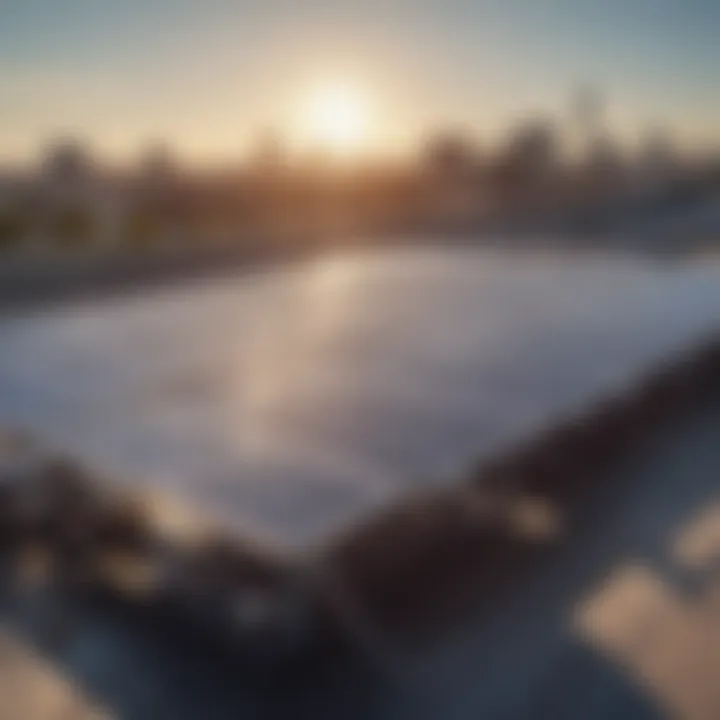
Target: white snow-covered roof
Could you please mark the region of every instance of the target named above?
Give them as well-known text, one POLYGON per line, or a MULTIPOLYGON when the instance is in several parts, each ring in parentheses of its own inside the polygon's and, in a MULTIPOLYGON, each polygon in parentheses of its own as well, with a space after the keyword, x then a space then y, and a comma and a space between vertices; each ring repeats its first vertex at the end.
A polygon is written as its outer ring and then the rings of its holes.
POLYGON ((88 302, 0 321, 0 423, 30 429, 56 447, 70 451, 114 475, 170 490, 244 533, 253 532, 290 548, 307 547, 410 490, 453 481, 462 467, 526 436, 553 420, 572 414, 720 328, 720 265, 672 264, 613 255, 536 252, 513 253, 467 248, 343 252, 273 271, 164 289, 121 299, 88 302))

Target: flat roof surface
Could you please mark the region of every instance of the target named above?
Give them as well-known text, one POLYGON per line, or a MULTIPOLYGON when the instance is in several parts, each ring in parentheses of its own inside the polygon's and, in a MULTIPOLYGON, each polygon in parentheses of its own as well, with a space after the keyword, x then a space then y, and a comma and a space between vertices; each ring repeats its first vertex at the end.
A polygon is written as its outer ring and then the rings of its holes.
POLYGON ((256 274, 239 272, 235 279, 209 280, 112 299, 88 301, 0 319, 0 424, 32 430, 44 443, 73 453, 123 481, 167 489, 243 533, 256 534, 288 548, 308 547, 410 490, 450 482, 467 463, 530 434, 549 421, 574 413, 720 328, 720 266, 615 255, 501 251, 472 248, 348 251, 256 274))

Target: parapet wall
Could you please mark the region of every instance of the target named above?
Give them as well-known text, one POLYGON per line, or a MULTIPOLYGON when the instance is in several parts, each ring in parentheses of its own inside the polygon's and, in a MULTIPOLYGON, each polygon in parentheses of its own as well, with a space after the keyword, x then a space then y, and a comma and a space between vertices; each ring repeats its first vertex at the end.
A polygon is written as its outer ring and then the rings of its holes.
POLYGON ((683 355, 664 364, 621 394, 606 398, 579 416, 549 427, 523 445, 506 449, 474 468, 455 487, 409 498, 345 534, 328 551, 329 575, 344 588, 343 595, 355 604, 354 613, 363 617, 372 634, 393 645, 410 647, 428 640, 482 608, 525 571, 540 563, 558 544, 569 543, 591 513, 597 494, 612 490, 613 470, 651 443, 672 432, 673 427, 720 396, 720 337, 713 337, 683 355))

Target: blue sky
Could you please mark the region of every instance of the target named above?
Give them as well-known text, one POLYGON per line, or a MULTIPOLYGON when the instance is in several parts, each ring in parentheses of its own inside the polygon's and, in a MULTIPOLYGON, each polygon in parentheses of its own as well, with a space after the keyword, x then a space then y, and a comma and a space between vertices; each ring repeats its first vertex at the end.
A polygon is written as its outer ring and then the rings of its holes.
POLYGON ((567 121, 570 91, 580 83, 593 83, 606 97, 608 123, 630 143, 646 126, 670 126, 680 141, 695 144, 720 140, 720 50, 715 36, 720 26, 719 0, 374 0, 263 0, 3 0, 0 4, 0 156, 14 159, 32 156, 47 138, 67 132, 80 133, 102 152, 119 157, 134 153, 146 142, 164 138, 191 157, 223 158, 238 153, 267 126, 291 137, 303 95, 312 84, 326 77, 360 87, 374 109, 370 144, 381 150, 409 148, 432 127, 463 127, 490 141, 511 122, 530 113, 543 113, 567 121))

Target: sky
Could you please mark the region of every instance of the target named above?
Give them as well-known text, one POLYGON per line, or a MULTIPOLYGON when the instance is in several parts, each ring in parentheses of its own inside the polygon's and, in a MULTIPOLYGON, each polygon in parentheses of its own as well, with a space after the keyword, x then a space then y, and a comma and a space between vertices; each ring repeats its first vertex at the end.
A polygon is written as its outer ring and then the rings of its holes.
POLYGON ((572 89, 589 84, 603 93, 607 126, 629 143, 650 127, 669 128, 680 143, 699 145, 720 141, 720 46, 715 39, 720 23, 720 2, 710 0, 205 0, 0 0, 0 159, 32 159, 51 138, 74 133, 111 158, 131 157, 149 143, 164 141, 191 159, 215 161, 241 156, 267 129, 294 143, 304 104, 318 83, 341 83, 363 97, 369 119, 365 144, 371 152, 403 152, 416 146, 428 133, 441 128, 461 130, 486 143, 496 140, 515 122, 532 114, 570 123, 572 89))

